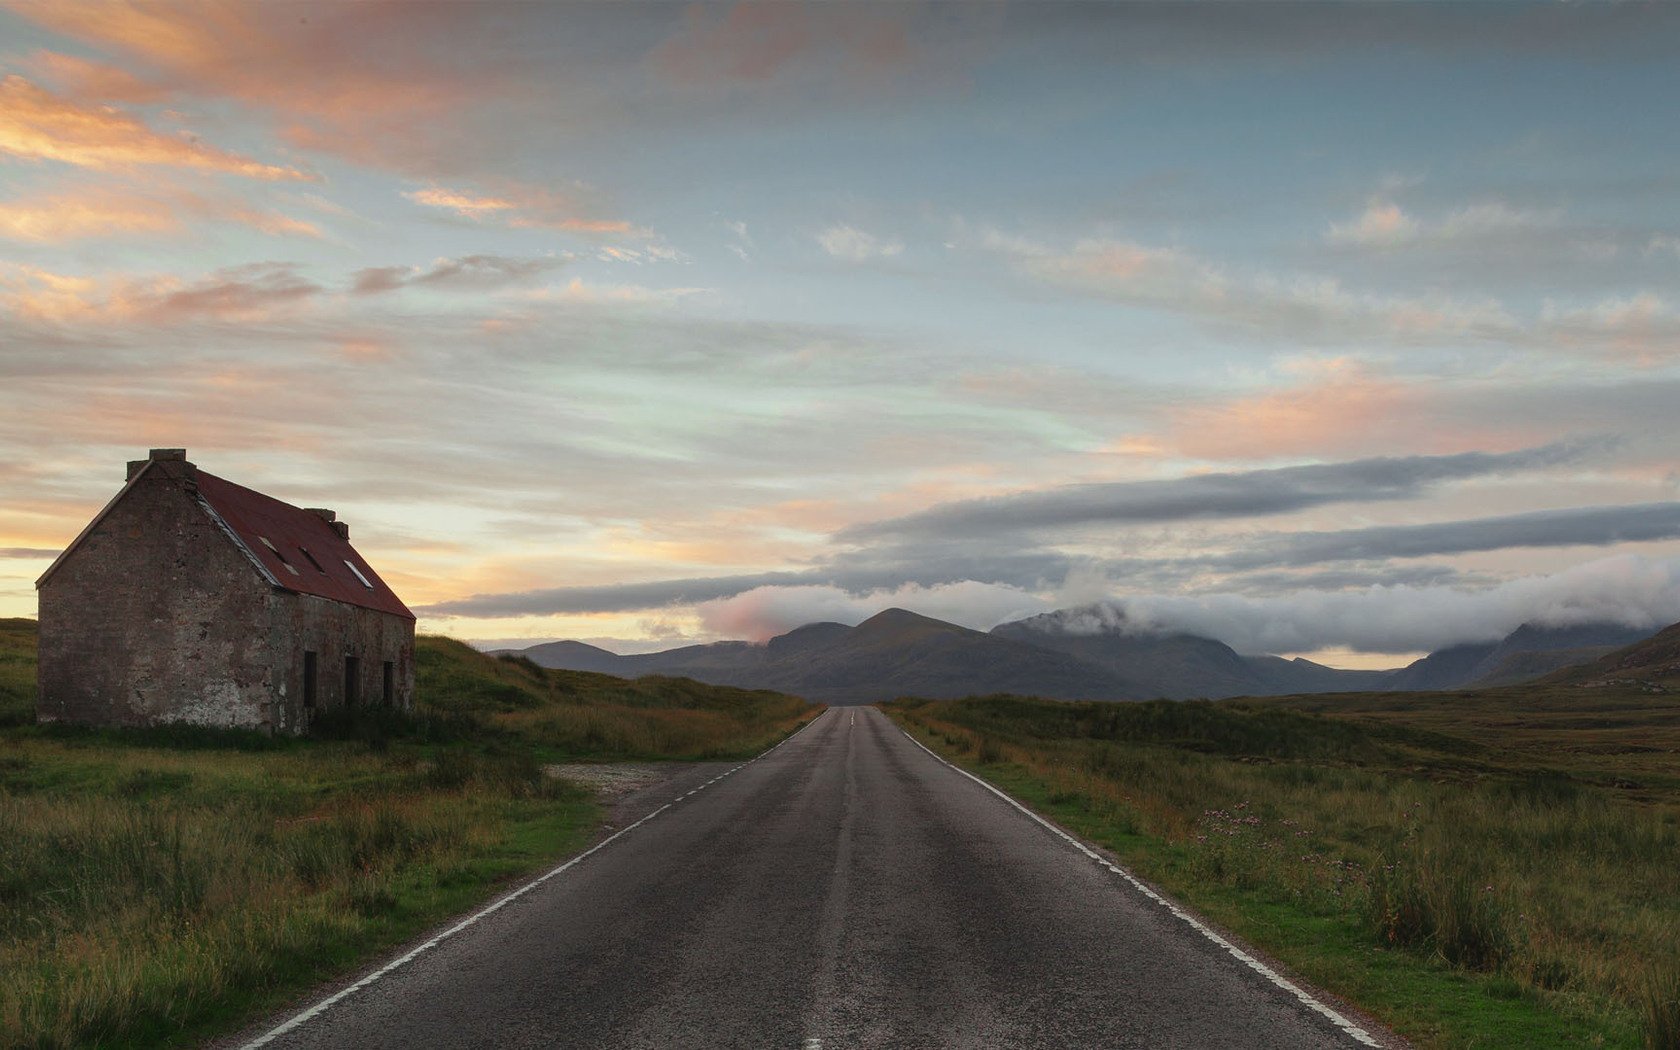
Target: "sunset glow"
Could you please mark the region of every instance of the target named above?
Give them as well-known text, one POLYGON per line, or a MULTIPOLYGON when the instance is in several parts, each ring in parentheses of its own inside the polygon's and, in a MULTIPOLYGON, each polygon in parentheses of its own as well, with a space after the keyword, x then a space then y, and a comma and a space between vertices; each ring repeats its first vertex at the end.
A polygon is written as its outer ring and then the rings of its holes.
POLYGON ((296 504, 336 508, 359 548, 430 630, 478 641, 582 639, 623 651, 774 634, 813 619, 856 621, 892 604, 977 627, 1073 604, 1114 598, 1161 624, 1218 635, 1241 650, 1316 654, 1342 666, 1390 666, 1443 643, 1498 638, 1533 616, 1680 621, 1680 143, 1665 107, 1680 91, 1680 8, 1526 4, 1291 6, 1102 5, 188 4, 8 0, 0 5, 0 438, 0 616, 34 616, 34 580, 123 482, 124 463, 155 447, 183 447, 206 470, 296 504))

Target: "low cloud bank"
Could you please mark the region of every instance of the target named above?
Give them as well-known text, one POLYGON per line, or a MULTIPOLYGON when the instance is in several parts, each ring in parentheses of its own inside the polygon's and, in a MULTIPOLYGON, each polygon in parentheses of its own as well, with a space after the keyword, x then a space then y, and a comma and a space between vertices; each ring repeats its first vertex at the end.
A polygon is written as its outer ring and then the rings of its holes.
POLYGON ((697 611, 706 630, 722 637, 760 642, 808 623, 830 621, 854 625, 883 610, 896 607, 979 630, 987 630, 996 624, 1049 611, 1055 605, 1043 597, 1002 585, 966 581, 928 587, 913 585, 854 594, 834 586, 763 586, 738 595, 701 604, 697 611))
MULTIPOLYGON (((1180 631, 1216 638, 1245 653, 1300 652, 1339 647, 1374 653, 1404 653, 1501 638, 1526 622, 1553 627, 1602 621, 1653 629, 1680 621, 1680 559, 1651 559, 1630 555, 1599 559, 1552 575, 1524 577, 1479 589, 1437 585, 1383 585, 1354 590, 1256 596, 1227 593, 1192 595, 1137 595, 1100 601, 1056 614, 1065 630, 1086 634, 1105 630, 1180 631)), ((834 586, 765 586, 698 606, 704 630, 717 636, 762 641, 808 622, 829 621, 855 624, 888 607, 899 607, 980 630, 1056 609, 1075 597, 1071 589, 1045 596, 1002 585, 967 582, 928 587, 910 586, 853 594, 834 586)))
POLYGON ((1458 643, 1497 640, 1526 622, 1554 627, 1603 621, 1652 629, 1680 621, 1680 559, 1652 559, 1629 555, 1595 560, 1552 575, 1523 577, 1478 590, 1441 586, 1380 586, 1354 591, 1310 592, 1258 597, 1230 594, 1132 596, 1069 611, 1062 616, 1064 629, 1085 634, 1105 630, 1174 630, 1214 637, 1245 653, 1292 652, 1338 647, 1373 653, 1398 653, 1436 649, 1458 643))

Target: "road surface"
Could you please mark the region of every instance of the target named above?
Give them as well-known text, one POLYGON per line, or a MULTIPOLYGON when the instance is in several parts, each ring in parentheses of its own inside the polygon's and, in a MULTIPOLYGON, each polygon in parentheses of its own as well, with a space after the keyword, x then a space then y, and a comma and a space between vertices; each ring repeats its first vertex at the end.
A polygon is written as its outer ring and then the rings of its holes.
MULTIPOLYGON (((246 1034, 241 1041, 274 1048, 553 1047, 602 1048, 889 1048, 986 1047, 1288 1048, 1357 1047, 1367 1032, 1279 983, 998 795, 923 750, 872 708, 833 708, 782 746, 671 804, 492 913, 299 1020, 296 1012, 246 1034)), ((666 801, 718 772, 705 770, 668 790, 666 801)))

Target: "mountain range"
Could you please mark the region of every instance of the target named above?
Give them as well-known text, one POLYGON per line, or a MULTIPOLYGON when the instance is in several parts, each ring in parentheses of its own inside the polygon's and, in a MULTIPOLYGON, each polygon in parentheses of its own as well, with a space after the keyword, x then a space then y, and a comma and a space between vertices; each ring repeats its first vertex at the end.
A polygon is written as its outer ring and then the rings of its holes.
POLYGON ((624 656, 574 640, 499 651, 526 656, 542 666, 604 673, 630 678, 653 674, 686 677, 714 684, 779 690, 826 702, 865 702, 911 695, 938 699, 989 693, 1016 693, 1060 699, 1116 700, 1210 698, 1347 691, 1436 690, 1517 683, 1596 659, 1654 633, 1610 623, 1551 628, 1526 623, 1501 641, 1450 646, 1402 668, 1376 671, 1335 669, 1303 659, 1242 655, 1218 640, 1186 633, 1144 630, 1114 617, 1100 630, 1070 628, 1078 609, 1055 612, 1003 624, 985 633, 900 609, 888 609, 855 626, 828 622, 807 624, 761 644, 730 641, 624 656))

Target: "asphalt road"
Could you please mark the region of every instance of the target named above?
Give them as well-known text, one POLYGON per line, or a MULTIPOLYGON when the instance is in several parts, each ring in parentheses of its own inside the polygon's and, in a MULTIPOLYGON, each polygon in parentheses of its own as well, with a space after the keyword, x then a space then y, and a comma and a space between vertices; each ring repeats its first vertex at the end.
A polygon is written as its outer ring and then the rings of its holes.
MULTIPOLYGON (((478 1047, 683 1048, 1020 1047, 1256 1048, 1355 1047, 1359 1038, 1009 802, 929 755, 871 708, 834 708, 779 748, 670 805, 505 906, 353 991, 263 1044, 275 1048, 478 1047)), ((668 785, 665 801, 697 784, 668 785)))

